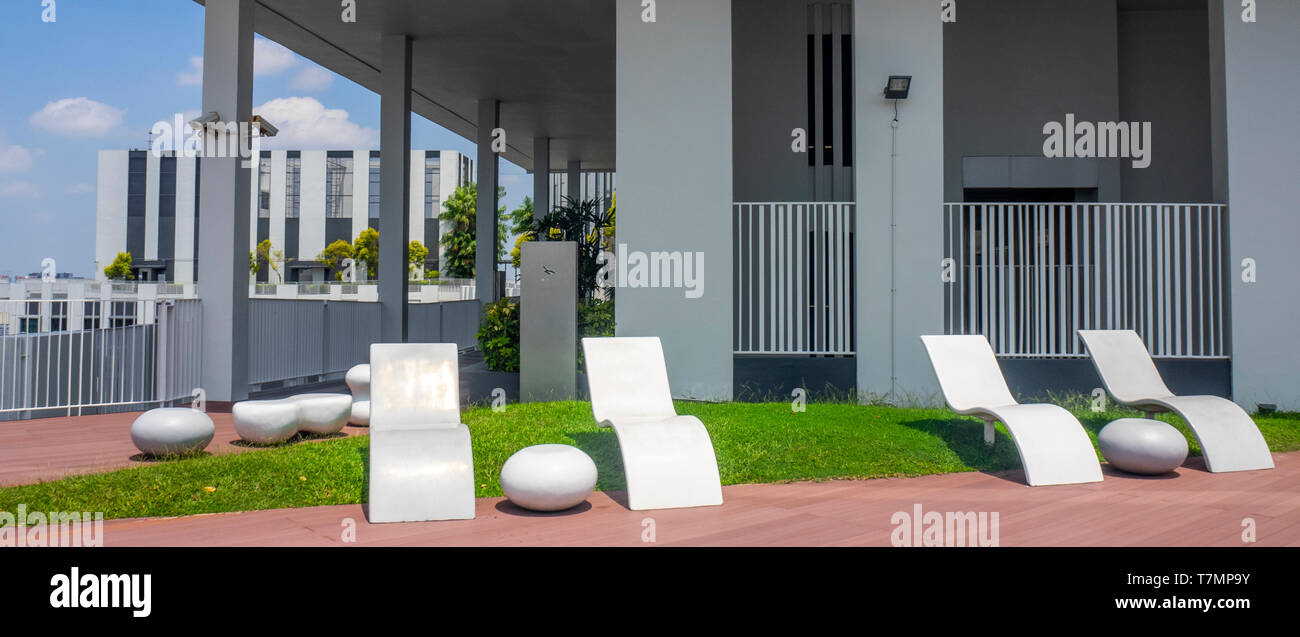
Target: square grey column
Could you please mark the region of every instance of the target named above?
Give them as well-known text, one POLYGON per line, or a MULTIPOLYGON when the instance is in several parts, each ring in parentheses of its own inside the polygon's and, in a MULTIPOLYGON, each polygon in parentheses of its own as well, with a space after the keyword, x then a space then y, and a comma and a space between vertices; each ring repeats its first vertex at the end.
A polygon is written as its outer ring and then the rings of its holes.
POLYGON ((534 138, 533 151, 533 190, 534 218, 540 219, 550 212, 550 169, 549 164, 550 138, 542 134, 534 138))
POLYGON ((520 324, 520 401, 527 402, 574 400, 576 395, 577 252, 577 243, 570 241, 533 241, 522 244, 522 260, 520 324))
POLYGON ((569 160, 567 166, 567 197, 574 202, 580 201, 582 189, 581 188, 581 162, 578 160, 569 160))
POLYGON ((405 34, 384 35, 382 46, 381 92, 380 187, 379 250, 380 254, 378 294, 380 309, 380 342, 391 343, 406 342, 408 334, 407 311, 408 302, 407 263, 409 249, 411 98, 411 39, 405 34))
POLYGON ((475 279, 478 299, 485 304, 497 301, 496 273, 498 159, 492 148, 493 130, 499 126, 499 102, 493 98, 478 101, 477 154, 477 185, 475 279))
MULTIPOLYGON (((202 306, 202 384, 209 400, 222 402, 244 400, 248 393, 248 372, 249 272, 248 267, 251 172, 238 157, 201 157, 199 251, 202 279, 198 282, 202 306)), ((254 0, 208 0, 205 8, 202 112, 217 112, 224 123, 251 122, 254 0)), ((233 144, 220 143, 227 151, 233 144)), ((218 142, 222 142, 225 135, 217 135, 218 142)))

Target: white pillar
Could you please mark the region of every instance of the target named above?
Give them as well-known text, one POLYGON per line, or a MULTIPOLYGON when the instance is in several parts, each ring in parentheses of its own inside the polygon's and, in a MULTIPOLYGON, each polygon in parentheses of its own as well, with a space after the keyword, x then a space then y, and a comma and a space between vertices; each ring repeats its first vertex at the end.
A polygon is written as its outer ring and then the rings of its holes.
POLYGON ((938 401, 938 385, 918 337, 943 332, 943 289, 940 277, 944 159, 943 130, 943 26, 930 4, 910 0, 858 0, 854 7, 855 172, 857 205, 855 276, 857 300, 855 322, 858 395, 887 396, 938 401), (899 101, 898 128, 891 128, 895 106, 881 94, 890 74, 913 75, 909 99, 899 101), (891 141, 896 133, 897 156, 891 158, 891 141))
POLYGON ((411 84, 411 41, 408 35, 385 35, 382 46, 381 109, 381 186, 379 231, 380 255, 378 292, 380 307, 380 343, 406 342, 407 338, 407 308, 408 302, 406 266, 409 243, 410 202, 408 196, 410 186, 411 84))
MULTIPOLYGON (((248 258, 251 176, 238 157, 203 157, 201 161, 199 261, 202 265, 200 286, 203 309, 202 380, 208 399, 221 402, 243 400, 248 393, 248 258)), ((218 112, 223 122, 249 122, 251 118, 254 0, 207 0, 205 12, 202 112, 218 112)))
POLYGON ((692 292, 682 287, 621 287, 616 294, 617 334, 621 336, 660 336, 675 398, 729 399, 733 396, 732 257, 733 150, 732 129, 732 2, 728 0, 659 0, 656 23, 643 22, 640 0, 616 1, 616 161, 619 183, 618 242, 634 252, 689 252, 704 259, 702 265, 691 270, 698 283, 692 292))
POLYGON ((1222 25, 1225 105, 1226 181, 1229 257, 1221 272, 1230 285, 1230 312, 1232 399, 1250 412, 1262 404, 1274 404, 1281 411, 1300 411, 1300 375, 1294 362, 1300 357, 1295 318, 1300 312, 1300 279, 1296 275, 1296 238, 1300 233, 1300 215, 1296 215, 1296 202, 1300 200, 1300 154, 1300 124, 1296 116, 1296 105, 1300 100, 1300 83, 1295 82, 1295 63, 1300 57, 1300 2, 1260 2, 1254 22, 1243 22, 1243 9, 1237 0, 1223 0, 1222 25))
POLYGON ((478 102, 477 154, 478 158, 475 279, 478 299, 484 304, 496 301, 496 269, 497 213, 498 159, 492 148, 493 139, 492 131, 499 126, 500 103, 494 99, 483 99, 478 102))
POLYGON ((549 164, 550 138, 544 135, 539 135, 534 138, 533 149, 533 191, 534 219, 540 219, 550 212, 550 169, 549 164))

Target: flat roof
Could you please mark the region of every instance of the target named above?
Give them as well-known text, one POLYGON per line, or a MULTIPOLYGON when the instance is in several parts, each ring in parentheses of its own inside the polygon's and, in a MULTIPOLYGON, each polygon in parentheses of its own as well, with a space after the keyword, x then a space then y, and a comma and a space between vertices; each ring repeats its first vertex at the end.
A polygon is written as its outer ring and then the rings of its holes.
POLYGON ((584 169, 611 170, 615 164, 615 5, 607 0, 474 0, 371 0, 358 4, 356 23, 342 23, 340 3, 315 0, 255 0, 254 31, 323 67, 378 93, 382 69, 381 44, 383 35, 404 32, 412 37, 412 111, 474 142, 477 130, 477 100, 495 98, 501 102, 500 123, 507 136, 506 160, 533 171, 532 140, 537 134, 552 137, 549 160, 550 170, 564 170, 569 160, 581 160, 584 169))

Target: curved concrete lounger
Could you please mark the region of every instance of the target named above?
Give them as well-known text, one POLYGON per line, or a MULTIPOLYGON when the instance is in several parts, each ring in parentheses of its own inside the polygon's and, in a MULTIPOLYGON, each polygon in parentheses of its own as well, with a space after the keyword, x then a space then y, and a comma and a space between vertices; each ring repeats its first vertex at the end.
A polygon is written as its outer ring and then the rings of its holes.
POLYGON ((696 417, 675 414, 660 340, 656 337, 619 338, 583 338, 583 349, 594 417, 602 427, 612 427, 618 439, 626 476, 629 509, 640 510, 721 505, 723 501, 715 453, 707 430, 696 417))
POLYGON ((985 443, 993 444, 993 423, 998 420, 1005 425, 1017 447, 1028 485, 1035 486, 1097 482, 1103 479, 1097 455, 1083 427, 1073 415, 1059 406, 1047 404, 1018 404, 1011 395, 988 341, 981 335, 921 336, 947 402, 959 414, 977 416, 985 420, 985 443))
POLYGON ((1207 468, 1210 472, 1228 472, 1274 468, 1274 461, 1266 443, 1256 424, 1242 408, 1233 402, 1216 396, 1174 396, 1164 383, 1139 335, 1132 330, 1078 330, 1080 335, 1108 392, 1119 402, 1151 414, 1172 411, 1185 421, 1199 442, 1207 468))
POLYGON ((372 344, 370 351, 370 430, 368 520, 373 523, 462 519, 473 519, 475 512, 474 472, 470 433, 459 416, 458 352, 455 344, 372 344))

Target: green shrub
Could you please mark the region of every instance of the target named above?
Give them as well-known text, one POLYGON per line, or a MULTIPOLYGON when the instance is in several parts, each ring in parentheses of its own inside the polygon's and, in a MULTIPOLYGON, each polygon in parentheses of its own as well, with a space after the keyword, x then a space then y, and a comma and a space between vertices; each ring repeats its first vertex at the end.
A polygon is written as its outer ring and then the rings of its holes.
POLYGON ((496 371, 515 372, 519 371, 520 349, 519 345, 520 333, 519 303, 517 297, 507 297, 487 306, 483 318, 476 336, 479 350, 483 353, 485 362, 489 370, 496 371))
MULTIPOLYGON (((483 354, 487 367, 493 371, 517 372, 519 368, 520 350, 520 322, 518 297, 507 297, 487 306, 477 334, 478 348, 483 354)), ((577 331, 579 342, 575 342, 578 366, 583 366, 580 338, 588 336, 599 337, 614 336, 614 301, 589 298, 580 300, 577 309, 577 331)))
POLYGON ((579 337, 611 337, 615 335, 614 300, 603 300, 592 298, 586 298, 579 301, 577 315, 579 337))

